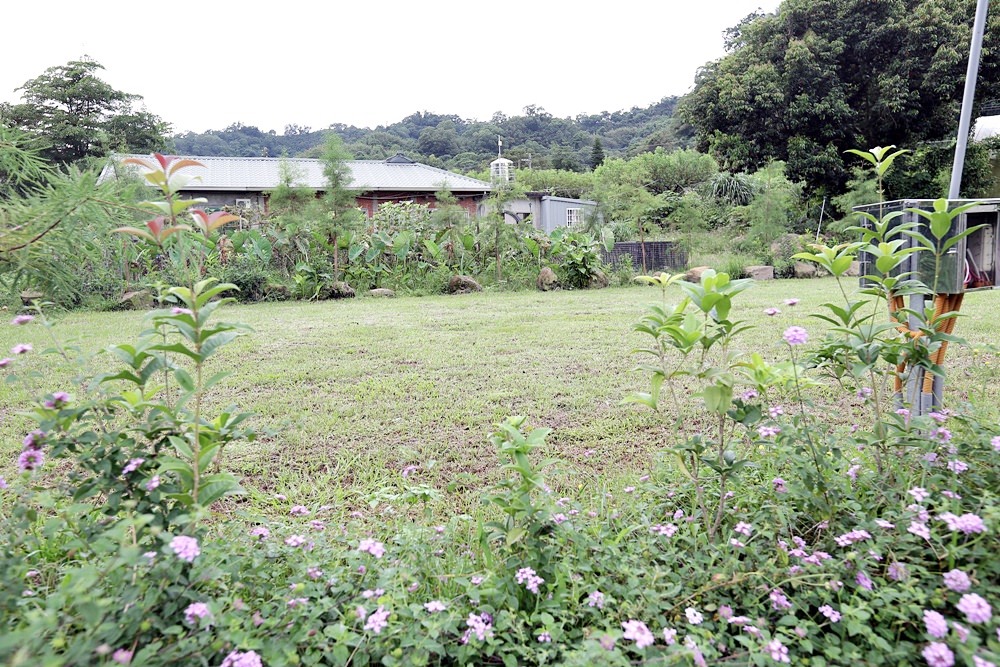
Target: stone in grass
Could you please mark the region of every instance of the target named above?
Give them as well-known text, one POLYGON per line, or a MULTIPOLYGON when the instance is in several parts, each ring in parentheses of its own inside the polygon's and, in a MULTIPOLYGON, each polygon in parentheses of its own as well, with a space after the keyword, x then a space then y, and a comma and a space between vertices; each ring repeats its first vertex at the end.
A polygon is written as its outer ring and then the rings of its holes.
POLYGON ((394 291, 390 289, 384 288, 374 288, 369 291, 369 295, 373 297, 390 298, 394 298, 396 295, 394 291))
POLYGON ((817 277, 817 270, 814 265, 800 261, 796 261, 794 264, 794 277, 800 279, 813 278, 817 277))
POLYGON ((320 296, 323 299, 335 299, 354 298, 356 295, 355 291, 348 283, 341 281, 337 281, 329 285, 320 296))
POLYGON ((539 273, 536 282, 537 288, 542 291, 549 291, 559 289, 560 286, 558 278, 553 270, 548 267, 544 267, 539 273))
POLYGON ((684 276, 684 280, 688 282, 699 283, 702 275, 702 274, 711 267, 705 266, 699 266, 689 269, 684 276))
POLYGON ((589 284, 589 288, 594 289, 599 289, 609 287, 609 280, 605 273, 598 269, 591 276, 589 284))
POLYGON ((28 289, 21 292, 20 297, 24 305, 27 306, 31 305, 35 301, 40 300, 44 298, 44 294, 35 290, 28 289))
POLYGON ((447 289, 447 292, 451 294, 464 294, 482 291, 482 287, 472 277, 461 275, 451 276, 447 289))
POLYGON ((774 267, 766 265, 751 265, 744 268, 744 273, 750 278, 759 281, 774 280, 774 267))
POLYGON ((153 304, 153 300, 149 290, 127 291, 121 298, 118 303, 118 308, 126 310, 138 310, 151 308, 153 304))

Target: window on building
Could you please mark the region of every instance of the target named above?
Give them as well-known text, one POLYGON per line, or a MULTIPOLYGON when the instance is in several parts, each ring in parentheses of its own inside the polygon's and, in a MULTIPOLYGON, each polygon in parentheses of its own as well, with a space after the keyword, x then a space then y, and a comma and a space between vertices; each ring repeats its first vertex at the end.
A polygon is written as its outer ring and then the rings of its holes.
POLYGON ((566 211, 566 226, 572 226, 584 223, 583 222, 583 208, 568 208, 566 211))

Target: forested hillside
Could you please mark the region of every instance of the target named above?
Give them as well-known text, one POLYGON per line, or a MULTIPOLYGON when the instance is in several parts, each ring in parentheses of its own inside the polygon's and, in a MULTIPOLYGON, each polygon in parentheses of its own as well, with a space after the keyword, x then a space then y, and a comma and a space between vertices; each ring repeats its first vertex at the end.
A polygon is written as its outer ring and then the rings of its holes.
POLYGON ((457 116, 418 112, 390 125, 373 129, 337 124, 318 130, 293 124, 287 125, 282 134, 236 123, 224 129, 174 136, 174 142, 177 153, 210 156, 311 156, 316 154, 326 133, 332 131, 340 136, 355 159, 381 159, 400 152, 430 164, 460 171, 482 170, 497 154, 497 136, 503 136, 505 156, 538 169, 589 170, 601 156, 631 156, 661 146, 669 150, 685 147, 692 141, 694 131, 681 125, 672 114, 680 98, 670 96, 649 107, 560 119, 535 106, 526 107, 522 115, 508 117, 497 112, 489 121, 466 120, 457 116))

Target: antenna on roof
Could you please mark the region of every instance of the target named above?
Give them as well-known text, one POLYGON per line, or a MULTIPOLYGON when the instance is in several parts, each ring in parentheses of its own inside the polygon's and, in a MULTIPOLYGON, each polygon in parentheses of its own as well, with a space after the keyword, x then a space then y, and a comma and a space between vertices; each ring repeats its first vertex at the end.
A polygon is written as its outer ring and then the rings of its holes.
POLYGON ((502 158, 502 139, 501 135, 498 135, 498 158, 502 158))

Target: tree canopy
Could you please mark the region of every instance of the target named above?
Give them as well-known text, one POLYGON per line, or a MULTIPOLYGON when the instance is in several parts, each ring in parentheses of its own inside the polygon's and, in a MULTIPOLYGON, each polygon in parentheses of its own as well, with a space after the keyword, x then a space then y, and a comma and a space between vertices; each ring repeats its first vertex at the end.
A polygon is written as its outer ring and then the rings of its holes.
MULTIPOLYGON (((972 0, 785 0, 774 14, 750 16, 726 34, 730 54, 700 69, 694 90, 682 104, 681 116, 695 127, 698 148, 711 151, 725 170, 742 171, 757 169, 773 159, 786 160, 789 178, 804 181, 812 188, 836 193, 842 191, 850 175, 842 152, 848 148, 893 144, 912 148, 922 142, 955 138, 975 6, 972 0)), ((987 27, 976 99, 996 98, 1000 89, 1000 19, 995 11, 987 27)))
POLYGON ((0 104, 0 122, 23 130, 42 139, 48 145, 40 151, 41 157, 60 164, 76 163, 88 157, 105 155, 112 150, 146 153, 165 149, 169 125, 157 116, 140 107, 141 96, 117 90, 95 75, 104 66, 85 56, 67 64, 48 68, 44 73, 16 89, 22 93, 22 104, 0 104))

